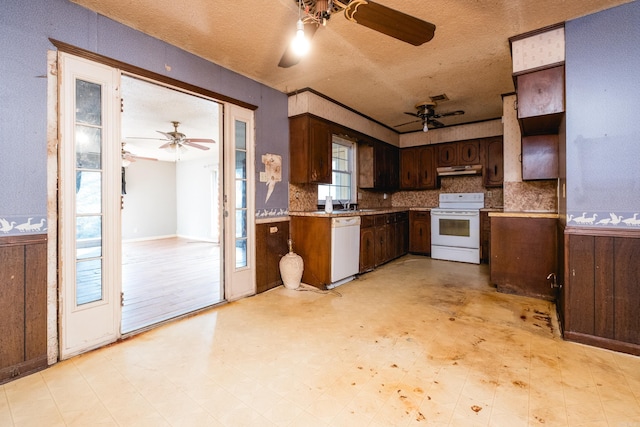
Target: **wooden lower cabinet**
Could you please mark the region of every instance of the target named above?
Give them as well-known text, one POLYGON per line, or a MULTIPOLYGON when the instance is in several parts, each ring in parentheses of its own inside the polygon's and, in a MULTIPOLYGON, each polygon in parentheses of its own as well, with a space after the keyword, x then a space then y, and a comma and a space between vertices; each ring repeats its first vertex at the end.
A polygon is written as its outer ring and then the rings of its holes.
POLYGON ((562 304, 563 334, 565 339, 640 356, 640 316, 638 312, 640 305, 640 288, 637 281, 640 276, 640 263, 635 261, 640 253, 640 235, 636 232, 624 230, 609 230, 567 227, 564 234, 565 244, 565 268, 562 304))
POLYGON ((46 367, 47 363, 47 240, 46 235, 32 235, 30 236, 16 236, 0 238, 0 258, 1 262, 0 273, 0 324, 2 328, 2 337, 0 337, 0 384, 46 367))
POLYGON ((400 257, 408 252, 409 236, 409 212, 396 212, 395 233, 395 253, 393 257, 394 258, 400 257))
POLYGON ((500 292, 508 293, 550 300, 555 300, 556 292, 547 276, 552 273, 557 275, 557 236, 556 218, 540 217, 491 216, 491 245, 490 278, 500 292))
POLYGON ((427 255, 431 255, 431 226, 430 211, 410 211, 409 229, 410 227, 409 236, 409 252, 416 254, 427 255))
POLYGON ((360 235, 360 251, 359 272, 362 273, 370 271, 374 269, 376 265, 375 250, 375 216, 371 215, 361 216, 360 235))
POLYGON ((491 224, 487 211, 481 211, 480 214, 480 243, 481 247, 480 258, 481 263, 489 263, 490 259, 491 228, 490 224, 491 224))
POLYGON ((331 282, 331 217, 292 216, 290 222, 290 231, 294 249, 295 252, 302 257, 304 264, 302 282, 319 288, 324 290, 331 282))
MULTIPOLYGON (((406 211, 397 213, 361 215, 360 238, 359 272, 363 273, 371 270, 380 265, 405 254, 408 231, 408 217, 406 211)), ((295 252, 303 258, 304 263, 303 282, 324 289, 331 283, 331 217, 299 216, 291 216, 290 231, 295 252)))
POLYGON ((277 222, 256 224, 256 263, 257 267, 256 276, 256 292, 260 293, 273 288, 282 284, 282 280, 280 275, 279 264, 281 257, 288 253, 289 221, 281 221, 277 222))
MULTIPOLYGON (((386 223, 381 224, 376 224, 374 231, 374 237, 375 265, 378 266, 387 262, 389 258, 387 249, 388 243, 388 227, 386 223)), ((381 217, 382 218, 379 219, 382 223, 385 219, 381 217)))
POLYGON ((360 244, 360 272, 363 273, 371 270, 393 259, 397 258, 406 254, 408 249, 408 232, 409 222, 408 211, 394 213, 374 215, 365 215, 361 217, 360 244))

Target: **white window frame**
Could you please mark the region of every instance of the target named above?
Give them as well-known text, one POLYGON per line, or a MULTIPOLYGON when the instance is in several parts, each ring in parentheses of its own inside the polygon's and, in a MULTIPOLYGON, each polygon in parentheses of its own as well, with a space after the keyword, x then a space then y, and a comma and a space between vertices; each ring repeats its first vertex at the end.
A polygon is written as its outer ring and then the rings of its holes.
MULTIPOLYGON (((349 171, 351 175, 350 190, 351 188, 349 204, 353 204, 357 203, 357 142, 340 137, 336 135, 332 135, 332 154, 333 152, 333 145, 336 144, 342 145, 350 148, 350 157, 348 161, 349 167, 349 171)), ((321 189, 326 188, 334 187, 334 183, 330 184, 322 184, 318 185, 318 205, 323 207, 326 203, 326 192, 321 189)), ((333 204, 338 204, 345 201, 344 199, 340 200, 333 199, 333 204)), ((332 156, 332 170, 331 174, 333 179, 334 171, 333 166, 334 164, 332 156)))

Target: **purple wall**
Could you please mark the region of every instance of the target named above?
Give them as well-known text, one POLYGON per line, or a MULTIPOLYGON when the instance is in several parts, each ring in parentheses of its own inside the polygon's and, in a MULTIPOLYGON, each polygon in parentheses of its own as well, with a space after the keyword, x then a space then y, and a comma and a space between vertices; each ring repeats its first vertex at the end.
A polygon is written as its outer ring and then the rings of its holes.
POLYGON ((635 214, 640 216, 640 2, 634 2, 581 18, 566 23, 566 155, 567 215, 571 217, 568 225, 640 227, 640 219, 637 224, 632 221, 635 214))
MULTIPOLYGON (((64 0, 5 1, 0 14, 0 44, 4 59, 0 63, 0 235, 21 234, 15 229, 7 233, 2 232, 2 219, 20 224, 30 218, 36 223, 47 214, 46 142, 47 68, 47 50, 54 50, 48 38, 54 39, 191 84, 258 106, 255 113, 256 139, 256 211, 262 216, 285 212, 288 207, 288 136, 287 95, 191 54, 64 0), (258 182, 259 172, 265 169, 260 159, 265 152, 283 156, 283 182, 277 185, 269 201, 265 203, 266 187, 258 182), (171 64, 171 71, 165 70, 165 64, 171 64)), ((46 226, 29 232, 44 232, 46 226)))

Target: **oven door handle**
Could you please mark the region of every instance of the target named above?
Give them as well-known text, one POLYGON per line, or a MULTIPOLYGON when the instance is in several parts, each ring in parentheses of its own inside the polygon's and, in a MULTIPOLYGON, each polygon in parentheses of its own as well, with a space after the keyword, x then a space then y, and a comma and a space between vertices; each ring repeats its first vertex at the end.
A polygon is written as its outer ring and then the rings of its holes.
POLYGON ((457 216, 470 217, 479 216, 479 213, 473 212, 456 212, 452 211, 442 212, 441 211, 437 212, 432 211, 431 214, 437 216, 457 216))

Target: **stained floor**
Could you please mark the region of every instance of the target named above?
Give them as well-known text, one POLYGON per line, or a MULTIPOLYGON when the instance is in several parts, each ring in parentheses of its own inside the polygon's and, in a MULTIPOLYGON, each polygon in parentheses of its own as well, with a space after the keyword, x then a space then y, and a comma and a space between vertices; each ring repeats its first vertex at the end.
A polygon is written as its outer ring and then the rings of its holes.
POLYGON ((164 326, 131 339, 58 364, 46 370, 0 386, 0 425, 5 426, 480 426, 640 426, 640 358, 561 340, 554 307, 550 302, 498 293, 489 284, 487 266, 446 262, 414 256, 406 256, 325 294, 279 288, 164 326))

